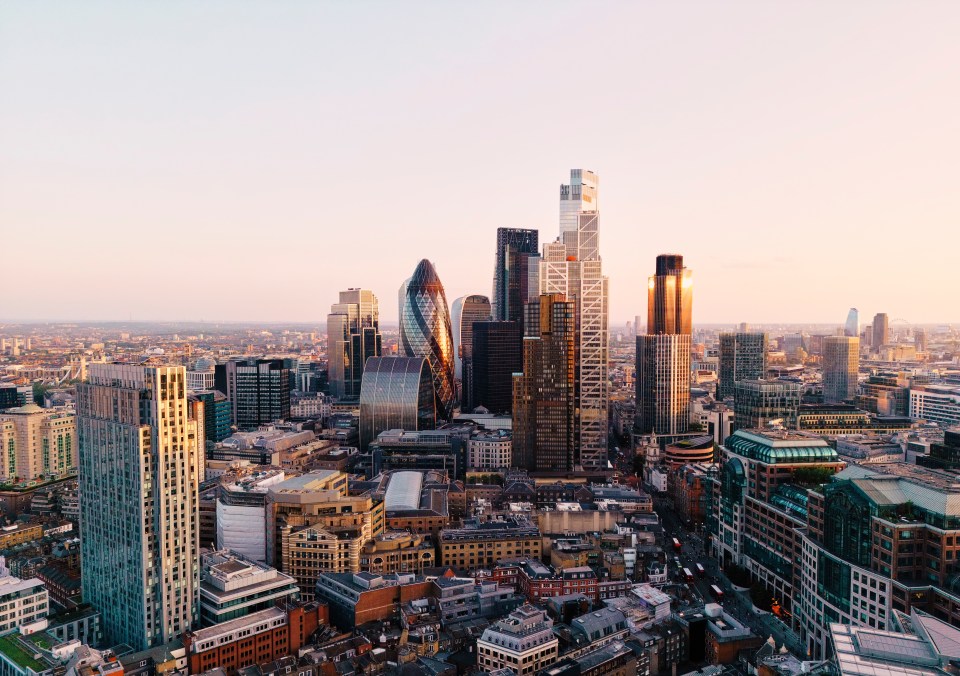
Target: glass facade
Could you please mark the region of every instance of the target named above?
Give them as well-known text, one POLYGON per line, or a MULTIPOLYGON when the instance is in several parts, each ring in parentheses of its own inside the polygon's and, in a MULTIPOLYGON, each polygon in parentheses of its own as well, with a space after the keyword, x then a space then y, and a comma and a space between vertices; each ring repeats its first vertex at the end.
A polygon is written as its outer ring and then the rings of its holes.
POLYGON ((400 313, 400 336, 403 353, 408 357, 421 357, 428 361, 433 377, 437 416, 447 420, 451 419, 456 400, 454 349, 451 321, 444 289, 431 262, 423 258, 418 265, 413 275, 405 285, 400 313))
POLYGON ((381 335, 379 331, 378 301, 372 291, 355 288, 340 292, 338 303, 331 306, 331 312, 327 318, 328 371, 330 394, 336 398, 356 399, 359 395, 364 365, 368 357, 379 356, 381 352, 381 335))
POLYGON ((523 306, 528 301, 530 260, 538 258, 538 231, 530 229, 497 228, 497 246, 492 305, 493 316, 495 320, 523 322, 523 306))
POLYGON ((719 401, 734 394, 735 383, 744 380, 757 380, 766 377, 768 337, 766 333, 725 333, 720 335, 719 377, 716 396, 719 401))
POLYGON ((513 412, 512 392, 512 384, 513 374, 523 370, 522 346, 523 342, 521 322, 509 321, 476 322, 473 333, 472 370, 470 382, 471 388, 467 402, 467 410, 482 406, 496 414, 513 412))
POLYGON ((432 373, 428 362, 425 358, 411 357, 372 357, 366 362, 360 395, 360 412, 359 429, 361 450, 366 450, 370 443, 376 440, 378 434, 391 429, 416 431, 434 428, 436 423, 436 404, 432 373))

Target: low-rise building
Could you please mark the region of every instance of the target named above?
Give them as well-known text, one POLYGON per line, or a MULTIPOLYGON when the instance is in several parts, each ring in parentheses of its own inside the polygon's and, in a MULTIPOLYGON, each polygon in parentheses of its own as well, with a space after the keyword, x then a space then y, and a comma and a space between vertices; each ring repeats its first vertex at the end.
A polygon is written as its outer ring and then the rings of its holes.
POLYGON ((553 623, 543 611, 532 606, 526 605, 512 612, 509 616, 488 627, 477 642, 478 668, 489 672, 499 669, 509 668, 518 676, 529 676, 554 663, 557 658, 559 641, 552 631, 553 623))
POLYGON ((202 626, 210 626, 241 617, 274 606, 279 602, 298 599, 299 588, 295 579, 263 564, 245 558, 229 549, 212 552, 204 552, 201 557, 200 606, 200 621, 202 626))
POLYGON ((487 431, 483 430, 472 433, 467 443, 468 464, 470 471, 488 471, 512 467, 512 433, 508 430, 487 431))
POLYGON ((539 558, 542 550, 542 540, 540 530, 524 518, 514 517, 494 521, 466 520, 461 528, 444 528, 440 533, 440 564, 466 570, 492 566, 502 559, 525 557, 539 558))
POLYGON ((363 546, 360 563, 361 569, 367 572, 383 574, 402 572, 422 573, 423 568, 435 565, 436 559, 435 548, 431 537, 407 531, 388 531, 366 542, 363 546))
POLYGON ((359 573, 320 573, 315 592, 317 598, 328 604, 331 622, 342 630, 349 630, 358 625, 377 620, 399 619, 399 606, 407 602, 428 597, 433 587, 433 582, 411 573, 400 573, 387 575, 363 572, 359 573))

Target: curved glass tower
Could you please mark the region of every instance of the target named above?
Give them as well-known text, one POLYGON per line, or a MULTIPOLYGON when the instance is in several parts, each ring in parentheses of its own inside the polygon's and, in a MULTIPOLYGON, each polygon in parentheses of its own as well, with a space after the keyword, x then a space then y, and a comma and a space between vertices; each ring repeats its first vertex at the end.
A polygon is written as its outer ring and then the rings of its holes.
POLYGON ((400 310, 400 334, 402 350, 407 357, 422 357, 428 360, 432 372, 435 392, 437 415, 447 420, 451 418, 456 398, 454 371, 454 347, 449 310, 443 287, 431 262, 423 258, 408 282, 400 310))
POLYGON ((427 359, 414 357, 370 357, 365 365, 360 392, 359 432, 361 449, 365 450, 379 433, 392 429, 415 431, 435 428, 435 400, 432 374, 427 359))

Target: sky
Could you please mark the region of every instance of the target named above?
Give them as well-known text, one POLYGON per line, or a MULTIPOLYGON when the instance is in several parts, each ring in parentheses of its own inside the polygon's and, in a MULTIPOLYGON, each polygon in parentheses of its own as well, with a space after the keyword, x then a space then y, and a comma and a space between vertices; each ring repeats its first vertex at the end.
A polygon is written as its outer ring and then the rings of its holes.
POLYGON ((952 2, 454 2, 5 2, 0 12, 0 319, 323 321, 341 288, 370 287, 379 297, 382 323, 396 322, 397 289, 424 256, 434 262, 450 301, 465 293, 491 293, 496 227, 538 227, 542 243, 558 234, 558 192, 573 167, 595 170, 600 176, 600 247, 610 286, 611 327, 646 313, 645 285, 658 253, 681 252, 695 277, 694 323, 843 322, 850 306, 914 323, 960 322, 956 268, 960 239, 960 3, 952 2))

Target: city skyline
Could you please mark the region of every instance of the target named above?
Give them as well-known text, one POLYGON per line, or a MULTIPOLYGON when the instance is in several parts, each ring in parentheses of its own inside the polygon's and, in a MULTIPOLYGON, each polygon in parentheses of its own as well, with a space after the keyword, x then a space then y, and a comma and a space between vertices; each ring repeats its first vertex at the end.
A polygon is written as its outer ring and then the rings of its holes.
MULTIPOLYGON (((960 202, 951 183, 952 158, 960 151, 955 88, 960 61, 952 30, 960 7, 876 4, 866 25, 858 8, 833 5, 690 7, 603 5, 592 10, 589 26, 578 20, 579 4, 514 6, 511 23, 495 24, 479 7, 384 7, 376 17, 356 7, 292 7, 283 18, 261 6, 234 13, 222 2, 160 11, 132 6, 101 13, 63 4, 56 13, 22 3, 0 9, 0 84, 9 95, 0 116, 5 152, 0 168, 0 227, 11 250, 37 253, 7 260, 11 277, 34 280, 34 294, 0 291, 1 319, 277 321, 320 322, 341 289, 361 286, 386 299, 422 256, 434 261, 451 297, 489 293, 497 227, 537 228, 548 242, 556 221, 555 191, 569 167, 586 167, 604 177, 604 271, 609 278, 612 327, 645 313, 643 268, 636 261, 679 250, 697 271, 698 322, 839 322, 850 305, 917 323, 960 322, 934 289, 948 289, 960 202), (150 297, 141 253, 147 245, 169 249, 170 294, 150 297), (564 111, 570 82, 590 82, 589 131, 571 135, 564 111), (204 273, 232 290, 212 305, 194 292, 204 273), (911 274, 902 245, 920 232, 924 275, 911 274), (250 266, 284 270, 281 276, 250 275, 250 266), (493 176, 500 187, 494 198, 479 197, 493 176), (82 305, 57 289, 83 287, 82 305), (571 43, 592 58, 568 59, 571 43), (882 262, 889 274, 866 274, 882 262), (756 285, 758 275, 781 281, 756 285)), ((384 325, 396 324, 395 308, 385 304, 384 325)))

